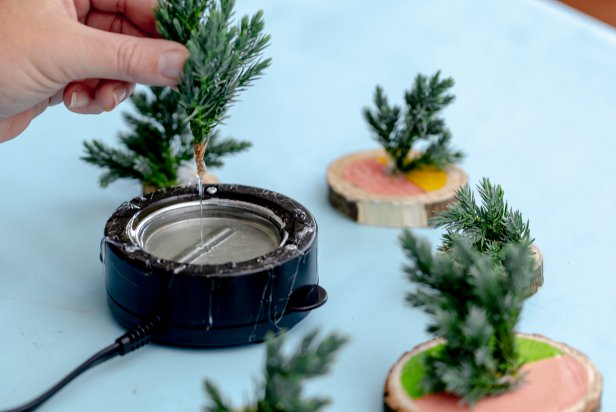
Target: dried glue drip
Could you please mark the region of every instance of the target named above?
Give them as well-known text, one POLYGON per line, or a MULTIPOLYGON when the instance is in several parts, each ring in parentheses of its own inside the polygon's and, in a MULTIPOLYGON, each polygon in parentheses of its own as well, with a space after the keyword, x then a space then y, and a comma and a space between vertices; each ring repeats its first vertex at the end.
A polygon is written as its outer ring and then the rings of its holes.
MULTIPOLYGON (((197 176, 197 183, 200 202, 200 231, 201 237, 200 235, 201 240, 200 244, 204 244, 204 222, 203 209, 204 191, 203 178, 199 176, 197 176)), ((197 245, 197 250, 199 247, 199 245, 197 245)))

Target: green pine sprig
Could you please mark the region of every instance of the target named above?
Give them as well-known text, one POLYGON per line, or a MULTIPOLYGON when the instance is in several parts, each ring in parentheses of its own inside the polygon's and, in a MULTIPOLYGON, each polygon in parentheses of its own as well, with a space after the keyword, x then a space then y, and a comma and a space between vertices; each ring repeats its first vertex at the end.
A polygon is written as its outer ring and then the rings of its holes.
POLYGON ((451 77, 442 79, 439 71, 430 78, 420 74, 416 76, 413 86, 410 91, 406 91, 404 96, 405 110, 399 106, 389 104, 382 88, 377 85, 374 98, 375 109, 364 108, 364 116, 372 131, 374 136, 394 162, 395 171, 405 173, 423 166, 432 166, 443 168, 451 164, 459 162, 464 156, 462 152, 450 148, 451 133, 445 124, 444 119, 439 116, 443 109, 451 103, 455 97, 448 92, 454 86, 454 81, 451 77), (421 142, 426 146, 420 153, 413 155, 413 150, 417 150, 416 145, 421 142))
POLYGON ((198 172, 201 176, 205 171, 205 164, 201 158, 206 149, 216 127, 225 119, 228 109, 237 99, 239 93, 251 85, 271 63, 271 59, 262 57, 263 51, 270 43, 270 36, 264 33, 263 12, 259 11, 252 16, 243 16, 238 23, 233 22, 235 0, 159 0, 155 14, 158 31, 164 38, 185 44, 191 53, 185 65, 182 78, 178 87, 180 105, 186 113, 193 139, 198 172))
POLYGON ((426 371, 422 382, 425 393, 446 392, 460 396, 468 403, 473 404, 483 397, 498 394, 511 389, 521 382, 523 377, 520 368, 522 363, 515 340, 515 328, 520 316, 527 292, 534 278, 534 260, 528 248, 516 242, 504 245, 502 253, 502 265, 494 265, 489 256, 476 250, 469 238, 453 236, 449 253, 433 253, 428 243, 413 236, 410 231, 404 231, 401 237, 402 248, 410 262, 403 268, 409 279, 415 286, 415 290, 407 294, 407 302, 414 307, 422 308, 431 318, 427 330, 432 336, 445 338, 443 349, 429 356, 426 361, 426 371))
POLYGON ((442 249, 446 251, 452 247, 454 237, 461 235, 469 239, 476 250, 491 255, 495 260, 499 260, 500 253, 505 243, 523 243, 529 247, 533 240, 530 235, 529 222, 524 220, 520 212, 509 207, 504 198, 504 191, 500 185, 493 185, 488 178, 483 178, 476 187, 482 204, 478 204, 469 185, 465 185, 456 191, 455 201, 431 220, 431 226, 436 227, 442 227, 446 229, 443 239, 442 249))
MULTIPOLYGON (((264 377, 258 388, 255 403, 241 409, 246 412, 318 412, 330 403, 330 399, 322 397, 303 398, 303 389, 305 380, 328 374, 336 354, 349 339, 333 333, 322 339, 318 339, 319 332, 315 330, 304 337, 293 353, 286 355, 283 350, 285 343, 285 335, 276 336, 269 334, 266 339, 266 361, 264 371, 264 377)), ((211 381, 205 380, 205 389, 210 401, 205 412, 230 412, 235 410, 211 381)))
MULTIPOLYGON (((100 186, 105 187, 116 180, 125 178, 139 180, 145 186, 160 188, 175 186, 178 178, 177 173, 179 166, 193 158, 193 147, 192 140, 185 117, 184 111, 179 108, 179 95, 168 88, 153 87, 147 92, 134 92, 130 99, 135 109, 134 113, 129 112, 122 114, 129 127, 129 132, 119 134, 120 148, 113 148, 98 140, 84 141, 84 154, 81 159, 105 170, 100 179, 100 186)), ((222 158, 227 155, 240 152, 250 147, 251 143, 230 138, 223 139, 213 132, 209 146, 210 150, 206 154, 206 162, 212 167, 220 167, 224 165, 222 158)))

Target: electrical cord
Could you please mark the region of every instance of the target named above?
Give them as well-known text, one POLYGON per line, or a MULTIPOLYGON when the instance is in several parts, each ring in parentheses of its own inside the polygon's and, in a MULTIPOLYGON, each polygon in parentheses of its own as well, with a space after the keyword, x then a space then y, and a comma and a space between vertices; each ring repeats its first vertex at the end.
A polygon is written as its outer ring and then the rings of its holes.
POLYGON ((123 356, 145 345, 151 341, 152 337, 160 328, 162 320, 158 315, 151 319, 151 320, 136 327, 120 337, 116 339, 114 343, 103 349, 92 356, 80 365, 61 380, 41 395, 25 404, 15 408, 0 412, 28 412, 33 411, 39 407, 79 375, 93 367, 119 355, 123 356))

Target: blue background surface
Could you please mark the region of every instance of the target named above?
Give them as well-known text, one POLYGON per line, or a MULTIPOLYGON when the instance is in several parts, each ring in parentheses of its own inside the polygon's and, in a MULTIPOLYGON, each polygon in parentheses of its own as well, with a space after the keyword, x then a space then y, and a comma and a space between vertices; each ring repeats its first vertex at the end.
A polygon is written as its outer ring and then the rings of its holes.
MULTIPOLYGON (((243 0, 239 5, 241 14, 264 8, 267 28, 274 38, 268 52, 274 64, 234 108, 222 133, 254 141, 254 148, 231 159, 216 173, 222 180, 267 188, 294 197, 314 213, 320 226, 319 249, 321 283, 330 293, 330 302, 292 330, 291 343, 315 327, 347 334, 353 339, 338 358, 332 374, 308 384, 308 393, 333 397, 332 411, 375 411, 381 409, 382 387, 389 368, 404 351, 426 339, 424 314, 403 305, 404 295, 410 288, 400 269, 404 259, 397 240, 400 230, 357 225, 331 209, 326 198, 325 170, 329 162, 346 153, 375 147, 361 116, 361 109, 370 103, 375 84, 382 83, 391 100, 398 103, 418 72, 429 74, 439 69, 456 79, 457 100, 445 113, 457 147, 469 154, 463 164, 474 185, 484 175, 503 185, 510 204, 530 220, 532 233, 545 256, 545 286, 527 303, 519 329, 564 341, 589 355, 604 375, 604 411, 616 411, 616 332, 612 326, 615 309, 614 208, 616 77, 616 37, 610 28, 552 2, 533 0, 499 1, 304 0, 251 2, 243 0)), ((45 112, 22 136, 0 146, 0 410, 31 398, 124 331, 110 317, 105 298, 99 243, 106 220, 120 203, 139 194, 139 185, 121 181, 104 190, 97 187, 98 170, 80 161, 82 140, 97 137, 112 143, 123 126, 119 111, 98 116, 77 116, 58 106, 45 112)), ((78 379, 41 409, 45 411, 197 411, 206 404, 201 381, 210 377, 238 405, 253 398, 253 383, 260 375, 265 348, 259 345, 217 350, 190 350, 153 346, 100 366, 78 379)), ((416 231, 436 243, 441 233, 426 229, 416 231)))

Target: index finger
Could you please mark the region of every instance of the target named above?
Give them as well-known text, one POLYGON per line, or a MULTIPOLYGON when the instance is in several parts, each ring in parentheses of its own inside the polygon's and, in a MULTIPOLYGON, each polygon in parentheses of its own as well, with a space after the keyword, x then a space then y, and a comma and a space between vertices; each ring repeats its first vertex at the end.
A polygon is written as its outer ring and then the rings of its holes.
POLYGON ((91 0, 91 7, 101 11, 111 13, 118 13, 124 15, 138 27, 150 35, 158 37, 153 11, 158 5, 158 0, 91 0))

